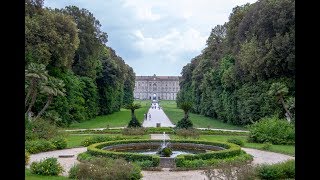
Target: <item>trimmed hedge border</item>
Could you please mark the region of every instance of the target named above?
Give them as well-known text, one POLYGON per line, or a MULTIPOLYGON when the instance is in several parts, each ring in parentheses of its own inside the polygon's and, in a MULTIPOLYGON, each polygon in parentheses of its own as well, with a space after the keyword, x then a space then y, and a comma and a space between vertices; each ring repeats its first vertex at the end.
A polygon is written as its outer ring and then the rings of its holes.
MULTIPOLYGON (((104 150, 102 150, 103 147, 115 145, 119 144, 140 143, 158 142, 162 142, 162 140, 154 140, 139 139, 135 140, 127 140, 111 141, 93 144, 87 147, 87 152, 92 155, 97 156, 101 156, 113 158, 123 158, 129 161, 141 161, 148 160, 153 162, 153 166, 158 166, 160 161, 160 157, 155 155, 146 155, 134 153, 124 152, 119 152, 104 150)), ((175 143, 186 143, 203 144, 222 147, 225 148, 224 150, 207 152, 208 153, 202 153, 194 155, 178 155, 175 159, 176 165, 183 164, 183 160, 190 160, 201 159, 203 160, 215 158, 216 159, 221 159, 238 155, 241 153, 241 147, 235 144, 216 141, 214 142, 210 141, 190 140, 171 140, 168 142, 175 143)))
MULTIPOLYGON (((232 131, 214 130, 206 130, 208 129, 202 130, 200 130, 196 129, 199 131, 200 135, 231 135, 240 136, 249 135, 249 132, 236 132, 232 131)), ((71 131, 68 133, 75 134, 117 134, 121 134, 123 130, 124 129, 105 129, 103 130, 85 130, 71 131)), ((176 134, 174 128, 166 127, 162 127, 158 128, 154 127, 147 127, 146 130, 145 134, 153 134, 166 132, 166 134, 176 134)))

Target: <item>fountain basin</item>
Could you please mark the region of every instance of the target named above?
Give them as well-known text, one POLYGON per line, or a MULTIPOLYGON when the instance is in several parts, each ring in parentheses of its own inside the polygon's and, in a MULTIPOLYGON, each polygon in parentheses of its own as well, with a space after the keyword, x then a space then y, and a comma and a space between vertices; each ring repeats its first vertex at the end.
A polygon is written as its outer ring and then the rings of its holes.
MULTIPOLYGON (((148 154, 148 151, 152 151, 152 149, 157 149, 161 146, 162 140, 156 140, 136 139, 134 140, 127 140, 111 141, 93 144, 87 147, 89 154, 96 155, 114 158, 123 158, 129 161, 141 161, 148 160, 153 162, 153 166, 159 165, 160 157, 152 153, 148 154), (140 151, 144 151, 144 154, 138 152, 140 151)), ((218 141, 214 142, 193 140, 170 140, 168 146, 172 146, 173 150, 181 151, 186 150, 189 152, 183 154, 179 154, 174 157, 176 161, 180 161, 184 159, 188 160, 199 159, 209 159, 213 158, 220 159, 227 157, 239 155, 241 151, 240 146, 231 143, 219 142, 218 141), (192 153, 188 150, 197 151, 199 152, 192 153)))

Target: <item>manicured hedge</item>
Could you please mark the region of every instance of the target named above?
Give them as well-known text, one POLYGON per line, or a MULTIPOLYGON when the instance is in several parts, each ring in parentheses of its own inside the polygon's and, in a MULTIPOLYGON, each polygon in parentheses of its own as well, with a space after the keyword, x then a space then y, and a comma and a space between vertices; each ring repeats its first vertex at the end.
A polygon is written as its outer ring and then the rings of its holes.
MULTIPOLYGON (((73 131, 69 133, 76 134, 121 134, 123 131, 123 129, 105 129, 103 130, 85 130, 73 131)), ((202 135, 237 135, 242 136, 249 135, 249 132, 239 132, 231 131, 213 130, 199 130, 199 133, 202 135)), ((175 130, 174 128, 166 127, 148 127, 150 128, 146 128, 145 134, 161 134, 164 132, 167 134, 176 134, 175 130)))
MULTIPOLYGON (((163 140, 153 140, 140 139, 136 140, 127 140, 113 141, 98 143, 90 145, 87 149, 91 155, 97 155, 114 158, 123 158, 129 161, 142 161, 149 160, 153 162, 153 166, 157 166, 160 160, 159 156, 153 155, 146 155, 134 153, 124 152, 117 152, 113 151, 103 150, 101 148, 108 146, 120 144, 138 143, 161 142, 163 140)), ((240 154, 241 150, 240 146, 233 144, 229 143, 217 142, 212 142, 196 140, 170 140, 171 143, 186 143, 203 144, 217 146, 225 148, 224 150, 208 152, 209 153, 202 153, 194 155, 179 155, 176 159, 177 165, 185 160, 204 159, 202 160, 210 159, 214 158, 219 159, 236 156, 240 154)))

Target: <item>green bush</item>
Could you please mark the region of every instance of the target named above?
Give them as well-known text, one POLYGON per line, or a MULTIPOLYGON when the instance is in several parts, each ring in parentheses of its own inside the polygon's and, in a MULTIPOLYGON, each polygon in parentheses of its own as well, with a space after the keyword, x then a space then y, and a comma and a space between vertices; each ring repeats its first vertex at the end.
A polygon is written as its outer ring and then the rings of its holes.
POLYGON ((63 170, 62 166, 58 163, 57 158, 48 158, 44 160, 39 162, 32 162, 30 166, 31 173, 34 174, 43 175, 52 176, 56 176, 63 172, 63 170))
POLYGON ((270 149, 272 145, 271 143, 267 142, 263 143, 263 146, 261 148, 264 150, 270 150, 270 149))
POLYGON ((56 149, 55 145, 51 142, 46 140, 40 139, 41 140, 27 141, 26 142, 25 147, 28 152, 32 154, 42 152, 48 151, 56 149))
POLYGON ((258 176, 262 179, 284 179, 295 178, 295 160, 288 160, 288 161, 276 164, 270 165, 261 165, 261 166, 257 168, 258 176))
POLYGON ((193 125, 192 121, 188 118, 182 118, 181 120, 177 122, 176 128, 183 128, 188 129, 193 127, 193 125))
POLYGON ((51 140, 52 144, 57 148, 55 149, 63 149, 67 147, 67 142, 66 138, 62 137, 56 137, 52 139, 51 140))
POLYGON ((77 174, 79 171, 79 166, 80 165, 76 164, 74 165, 70 168, 70 169, 68 173, 69 174, 68 178, 69 176, 69 179, 77 179, 77 174))
POLYGON ((175 132, 176 135, 181 136, 185 138, 190 137, 195 138, 199 138, 200 132, 199 134, 199 130, 192 128, 187 129, 183 128, 179 129, 176 129, 175 132))
POLYGON ((25 152, 25 164, 26 166, 29 162, 30 158, 30 154, 26 151, 25 152))
POLYGON ((170 148, 166 147, 162 149, 160 153, 162 156, 166 157, 170 157, 172 153, 172 150, 170 148))
POLYGON ((147 127, 149 128, 145 128, 148 134, 153 134, 166 132, 164 133, 169 134, 174 133, 174 129, 170 127, 147 127))
POLYGON ((125 128, 122 130, 122 134, 125 135, 142 135, 146 134, 146 129, 142 127, 133 128, 131 127, 129 128, 125 128))
POLYGON ((135 164, 131 163, 129 163, 126 161, 122 159, 99 158, 98 158, 96 158, 87 162, 78 164, 78 167, 73 168, 71 175, 69 172, 69 177, 76 177, 76 179, 111 179, 120 180, 124 179, 137 180, 142 178, 141 170, 139 166, 135 164))
POLYGON ((31 140, 44 139, 49 140, 55 137, 64 135, 64 133, 63 132, 59 132, 59 128, 50 122, 50 121, 39 118, 29 122, 31 121, 27 121, 26 126, 25 132, 26 140, 31 140))
POLYGON ((139 122, 135 116, 133 117, 132 118, 129 122, 128 127, 136 127, 134 128, 138 127, 141 127, 141 123, 139 122))
POLYGON ((227 142, 236 144, 240 146, 243 146, 244 144, 245 143, 241 140, 237 138, 231 138, 227 140, 227 142))
POLYGON ((94 158, 94 156, 93 156, 87 152, 83 152, 83 153, 78 154, 77 159, 78 160, 82 162, 83 161, 88 161, 94 158))
POLYGON ((253 142, 260 143, 269 142, 273 144, 295 144, 295 130, 294 125, 285 120, 274 117, 272 118, 265 118, 249 126, 249 142, 253 142))

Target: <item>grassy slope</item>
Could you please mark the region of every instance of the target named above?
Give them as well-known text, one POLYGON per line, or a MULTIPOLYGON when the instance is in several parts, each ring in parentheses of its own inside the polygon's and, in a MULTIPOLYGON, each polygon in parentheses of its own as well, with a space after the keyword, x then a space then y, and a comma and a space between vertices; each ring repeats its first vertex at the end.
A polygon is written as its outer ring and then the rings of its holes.
MULTIPOLYGON (((242 130, 246 130, 246 128, 244 127, 236 126, 231 124, 223 123, 223 122, 216 119, 210 118, 202 115, 190 113, 189 115, 191 120, 196 128, 212 128, 225 129, 242 130)), ((171 121, 175 124, 180 120, 182 119, 184 115, 183 110, 177 108, 176 103, 175 101, 161 101, 160 103, 163 108, 164 111, 171 121)))
MULTIPOLYGON (((69 129, 94 128, 105 128, 109 126, 110 127, 122 127, 127 126, 131 118, 131 114, 130 110, 125 109, 121 109, 119 112, 115 112, 115 113, 103 116, 97 116, 97 117, 90 120, 79 123, 74 123, 70 125, 69 129)), ((143 119, 143 114, 147 112, 148 110, 148 106, 147 108, 146 104, 141 104, 142 108, 135 110, 135 114, 138 120, 142 123, 143 119)))

